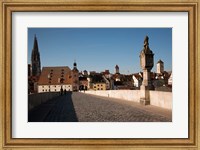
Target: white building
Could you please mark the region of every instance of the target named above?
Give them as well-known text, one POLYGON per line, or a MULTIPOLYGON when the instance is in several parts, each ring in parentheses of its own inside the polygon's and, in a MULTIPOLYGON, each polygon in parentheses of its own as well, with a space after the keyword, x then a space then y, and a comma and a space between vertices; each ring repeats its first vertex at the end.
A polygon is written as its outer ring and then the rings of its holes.
POLYGON ((140 87, 142 83, 142 74, 140 73, 136 73, 135 75, 134 73, 132 77, 134 81, 134 87, 140 87))
POLYGON ((172 72, 168 80, 168 85, 172 85, 172 72))

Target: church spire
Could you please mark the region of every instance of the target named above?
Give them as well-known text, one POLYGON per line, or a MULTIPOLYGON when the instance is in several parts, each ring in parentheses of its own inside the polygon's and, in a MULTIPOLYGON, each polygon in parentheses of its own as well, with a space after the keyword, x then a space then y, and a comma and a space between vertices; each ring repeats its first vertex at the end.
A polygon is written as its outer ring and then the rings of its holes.
POLYGON ((77 64, 75 59, 73 64, 74 68, 77 68, 77 64))
POLYGON ((31 69, 32 73, 32 76, 39 76, 41 72, 41 69, 40 56, 38 45, 37 39, 35 34, 34 38, 34 42, 31 56, 31 67, 32 71, 31 69))
POLYGON ((74 71, 78 72, 77 65, 76 61, 74 61, 73 66, 73 71, 74 71))
POLYGON ((37 51, 38 51, 38 44, 36 34, 35 34, 34 38, 34 42, 33 49, 37 51))

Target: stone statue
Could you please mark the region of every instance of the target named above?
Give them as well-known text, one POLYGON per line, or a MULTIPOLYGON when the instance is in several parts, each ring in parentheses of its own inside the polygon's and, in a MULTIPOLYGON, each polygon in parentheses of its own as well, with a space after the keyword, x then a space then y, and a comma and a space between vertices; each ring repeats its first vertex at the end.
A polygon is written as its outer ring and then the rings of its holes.
POLYGON ((151 81, 151 69, 153 68, 154 64, 154 55, 152 51, 150 50, 149 45, 149 38, 147 35, 144 40, 144 47, 140 54, 140 64, 143 71, 143 78, 142 85, 140 87, 140 103, 145 105, 149 105, 150 103, 149 90, 153 90, 154 89, 153 85, 151 81))
POLYGON ((144 40, 144 46, 147 45, 149 45, 149 37, 147 35, 144 40))
POLYGON ((149 38, 150 37, 146 36, 144 42, 144 48, 147 49, 149 44, 148 42, 149 38))

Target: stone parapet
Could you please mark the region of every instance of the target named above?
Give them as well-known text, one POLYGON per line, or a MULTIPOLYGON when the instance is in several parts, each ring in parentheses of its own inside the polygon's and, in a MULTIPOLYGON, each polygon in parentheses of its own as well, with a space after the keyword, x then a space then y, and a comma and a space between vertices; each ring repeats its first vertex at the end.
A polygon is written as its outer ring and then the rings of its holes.
POLYGON ((59 96, 59 92, 45 92, 47 93, 42 93, 32 94, 28 95, 28 111, 29 111, 37 106, 38 106, 43 103, 44 103, 53 98, 59 96))
MULTIPOLYGON (((113 98, 116 98, 120 100, 125 100, 137 102, 139 103, 140 101, 141 95, 140 90, 108 90, 104 91, 85 91, 86 94, 89 94, 101 96, 113 98)), ((151 91, 150 89, 149 94, 150 105, 152 105, 167 109, 172 109, 172 92, 167 92, 155 91, 151 91)))

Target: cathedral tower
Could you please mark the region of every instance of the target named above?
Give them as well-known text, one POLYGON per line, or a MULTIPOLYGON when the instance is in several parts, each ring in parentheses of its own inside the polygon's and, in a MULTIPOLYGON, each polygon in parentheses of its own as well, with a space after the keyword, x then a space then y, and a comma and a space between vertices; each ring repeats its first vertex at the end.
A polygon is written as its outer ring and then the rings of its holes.
POLYGON ((117 64, 115 67, 115 73, 118 74, 119 74, 119 66, 117 64))
POLYGON ((38 76, 41 74, 41 70, 40 55, 38 45, 37 39, 35 34, 34 41, 31 57, 31 75, 34 76, 38 76))

